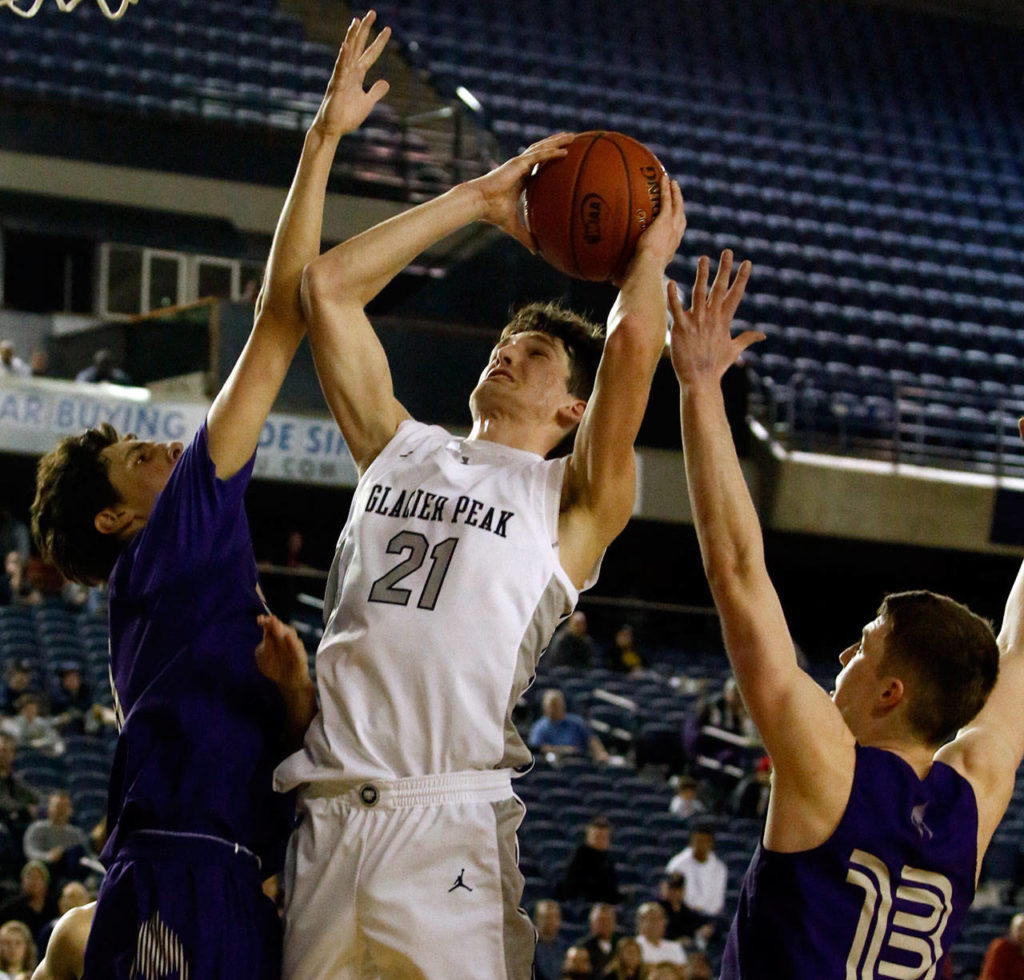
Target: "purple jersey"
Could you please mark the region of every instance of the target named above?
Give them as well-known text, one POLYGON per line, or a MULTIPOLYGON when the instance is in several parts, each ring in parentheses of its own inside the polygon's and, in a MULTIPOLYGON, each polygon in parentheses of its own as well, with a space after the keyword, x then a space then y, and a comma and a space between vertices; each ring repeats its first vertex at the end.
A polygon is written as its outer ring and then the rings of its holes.
POLYGON ((888 751, 858 746, 850 799, 838 827, 826 843, 807 851, 789 854, 770 851, 759 845, 744 879, 723 962, 721 980, 871 980, 884 977, 933 979, 937 963, 951 946, 973 899, 976 869, 978 817, 972 786, 952 768, 937 761, 922 781, 902 758, 888 751))
POLYGON ((102 856, 109 863, 132 830, 151 829, 207 834, 241 844, 261 857, 264 877, 280 868, 294 801, 272 791, 272 772, 282 754, 283 710, 276 688, 258 672, 253 654, 262 634, 255 619, 263 610, 243 497, 251 475, 253 460, 227 481, 217 479, 209 453, 205 422, 180 458, 142 530, 126 545, 111 574, 109 596, 112 683, 121 729, 112 770, 108 808, 109 840, 102 856))

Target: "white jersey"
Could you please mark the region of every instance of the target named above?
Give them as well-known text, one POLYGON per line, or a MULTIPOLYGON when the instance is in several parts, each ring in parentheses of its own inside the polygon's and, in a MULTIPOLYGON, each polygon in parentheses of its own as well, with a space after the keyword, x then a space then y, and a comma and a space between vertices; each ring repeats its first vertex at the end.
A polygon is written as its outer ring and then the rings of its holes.
POLYGON ((284 761, 276 772, 277 789, 288 789, 305 782, 396 779, 462 771, 525 767, 532 757, 511 721, 512 707, 529 684, 556 625, 572 611, 579 594, 559 563, 557 531, 565 459, 546 460, 536 454, 485 441, 459 439, 441 428, 407 420, 359 480, 330 574, 325 600, 328 619, 315 664, 321 709, 307 732, 304 748, 284 761))

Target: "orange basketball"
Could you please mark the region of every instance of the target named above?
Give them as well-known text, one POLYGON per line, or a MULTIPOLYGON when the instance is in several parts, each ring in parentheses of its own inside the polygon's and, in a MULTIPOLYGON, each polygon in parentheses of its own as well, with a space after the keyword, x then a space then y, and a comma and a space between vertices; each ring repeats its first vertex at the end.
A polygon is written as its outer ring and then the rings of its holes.
POLYGON ((595 281, 604 281, 621 277, 635 250, 638 237, 660 211, 660 176, 665 172, 660 162, 643 144, 619 132, 591 131, 578 134, 568 146, 568 155, 540 165, 526 182, 524 213, 527 227, 535 238, 540 254, 553 266, 572 277, 595 281))

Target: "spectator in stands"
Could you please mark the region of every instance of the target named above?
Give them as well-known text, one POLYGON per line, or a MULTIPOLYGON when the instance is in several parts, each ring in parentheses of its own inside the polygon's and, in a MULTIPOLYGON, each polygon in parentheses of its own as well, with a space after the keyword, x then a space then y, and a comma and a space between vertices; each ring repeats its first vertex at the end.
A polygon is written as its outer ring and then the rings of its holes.
POLYGON ((637 912, 637 941, 641 948, 644 963, 649 965, 666 962, 682 965, 686 960, 686 953, 679 942, 665 938, 667 918, 663 909, 657 902, 646 902, 640 906, 637 912))
POLYGON ((32 933, 24 922, 16 920, 8 920, 0 928, 0 969, 9 980, 29 980, 37 963, 37 949, 32 933))
POLYGON ((583 944, 588 949, 595 976, 602 976, 614 956, 617 945, 622 936, 616 929, 616 911, 613 905, 599 901, 592 906, 589 916, 589 934, 583 944))
POLYGON ((715 839, 713 827, 706 822, 694 827, 691 833, 689 846, 674 856, 666 866, 666 874, 683 874, 686 883, 685 902, 691 909, 710 917, 716 917, 722 914, 724 908, 727 877, 727 866, 714 852, 715 839))
POLYGON ((18 550, 11 550, 5 554, 4 571, 4 593, 10 596, 9 604, 25 606, 31 606, 39 604, 43 598, 27 574, 27 564, 18 550))
POLYGON ((12 342, 7 339, 0 341, 0 376, 7 376, 28 377, 30 373, 29 365, 18 357, 12 342))
POLYGON ((45 863, 30 860, 24 866, 21 873, 21 891, 17 896, 0 905, 0 921, 14 919, 25 923, 34 937, 57 916, 57 902, 50 893, 50 875, 45 863))
POLYGON ((686 948, 696 945, 703 947, 714 933, 714 926, 706 916, 691 909, 685 902, 685 878, 680 872, 665 876, 659 884, 659 903, 666 915, 665 938, 678 941, 686 948))
POLYGON ((48 799, 47 817, 33 822, 26 831, 23 843, 26 859, 45 862, 54 878, 79 878, 84 875, 79 859, 89 852, 88 837, 84 831, 71 823, 72 805, 70 794, 62 789, 51 793, 48 799))
POLYGON ((47 351, 42 348, 37 348, 32 351, 29 364, 30 372, 31 377, 45 377, 49 375, 49 359, 47 351))
POLYGON ((61 890, 58 900, 58 916, 46 925, 41 931, 37 940, 37 950, 45 951, 48 945, 50 937, 60 917, 73 908, 80 908, 92 902, 92 897, 85 885, 78 881, 73 880, 66 883, 61 890))
POLYGON ((686 821, 707 811, 705 805, 699 798, 699 783, 692 776, 683 776, 678 779, 676 793, 671 800, 669 808, 671 813, 686 821))
POLYGON ((537 932, 537 939, 535 949, 535 980, 559 980, 568 945, 560 936, 562 924, 561 910, 557 901, 547 899, 536 902, 534 913, 534 925, 537 932))
POLYGON ((66 733, 83 734, 86 730, 86 721, 90 717, 94 703, 90 687, 83 681, 81 665, 74 661, 63 661, 58 666, 58 678, 51 697, 51 708, 54 726, 66 733))
POLYGON ((13 516, 8 500, 0 498, 0 554, 6 555, 13 550, 17 552, 26 563, 30 553, 30 533, 27 525, 13 516))
POLYGON ((735 678, 729 677, 726 681, 720 694, 703 704, 698 711, 698 724, 703 727, 709 725, 746 738, 757 738, 757 732, 739 693, 735 678))
POLYGON ((122 385, 131 385, 132 381, 129 375, 118 366, 112 352, 106 348, 95 351, 92 364, 78 372, 75 380, 80 382, 93 383, 106 383, 122 385))
POLYGON ((567 714, 564 694, 559 689, 549 689, 543 694, 542 705, 543 717, 537 720, 531 728, 528 738, 530 748, 545 755, 560 756, 570 754, 584 754, 588 752, 596 762, 607 762, 608 754, 599 738, 591 732, 584 719, 577 714, 567 714))
POLYGON ((42 716, 42 699, 38 694, 30 692, 21 695, 15 703, 16 715, 12 718, 4 720, 0 728, 15 738, 19 746, 31 748, 48 755, 58 755, 64 751, 64 745, 50 719, 42 716))
POLYGON ((685 966, 668 962, 663 962, 652 966, 649 971, 647 976, 647 980, 685 980, 685 966))
POLYGON ((32 817, 32 811, 39 801, 39 794, 15 774, 13 768, 17 751, 17 742, 10 734, 0 732, 0 820, 18 837, 20 854, 20 840, 32 817))
POLYGON ((545 660, 548 666, 565 666, 581 669, 589 668, 594 660, 595 643, 587 631, 587 617, 582 611, 576 610, 570 616, 564 625, 556 631, 545 655, 545 660))
POLYGON ((1024 913, 1019 913, 1012 918, 1007 935, 993 940, 988 948, 978 980, 1024 980, 1024 913))
POLYGON ((594 973, 587 950, 581 946, 572 946, 566 952, 561 971, 561 980, 588 980, 593 977, 594 973))
POLYGON ((34 684, 34 671, 32 663, 27 659, 20 659, 9 662, 7 670, 7 675, 0 701, 0 714, 12 716, 17 713, 17 703, 20 697, 27 693, 39 694, 34 684))
POLYGON ((683 980, 714 980, 714 976, 710 962, 706 954, 697 950, 688 954, 687 962, 683 968, 683 980))
POLYGON ((610 852, 612 828, 607 818, 599 816, 592 819, 586 826, 584 840, 577 848, 569 862, 556 889, 556 897, 564 901, 580 899, 590 902, 617 904, 621 901, 614 858, 610 852))
POLYGON ((616 943, 614 956, 605 968, 604 976, 616 980, 647 980, 647 968, 644 963, 642 949, 636 938, 631 936, 624 936, 616 943))
POLYGON ((618 672, 629 673, 642 668, 643 664, 642 658, 636 648, 633 628, 628 625, 623 625, 615 633, 613 644, 606 658, 608 668, 618 672))
POLYGON ((76 610, 84 604, 87 596, 87 587, 79 583, 70 582, 54 564, 37 555, 32 555, 29 560, 26 569, 27 576, 39 593, 43 601, 50 601, 64 604, 68 609, 76 610))
POLYGON ((759 760, 754 771, 741 779, 728 800, 728 810, 735 816, 745 818, 761 818, 766 815, 771 787, 771 759, 766 755, 759 760))

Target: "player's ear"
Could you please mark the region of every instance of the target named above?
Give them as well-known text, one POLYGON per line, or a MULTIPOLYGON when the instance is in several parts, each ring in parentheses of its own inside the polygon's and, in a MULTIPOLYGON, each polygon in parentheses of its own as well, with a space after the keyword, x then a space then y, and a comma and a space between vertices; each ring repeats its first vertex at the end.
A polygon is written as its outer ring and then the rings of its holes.
POLYGON ((891 711, 904 701, 906 691, 903 681, 897 677, 891 675, 884 678, 884 686, 879 695, 878 707, 883 711, 891 711))
POLYGON ((559 410, 558 415, 558 422, 563 429, 571 429, 576 427, 582 419, 587 403, 584 399, 570 396, 570 400, 565 403, 559 410))
POLYGON ((134 515, 132 511, 123 505, 120 504, 105 508, 97 513, 94 518, 94 526, 99 533, 106 535, 119 535, 131 525, 134 515))

